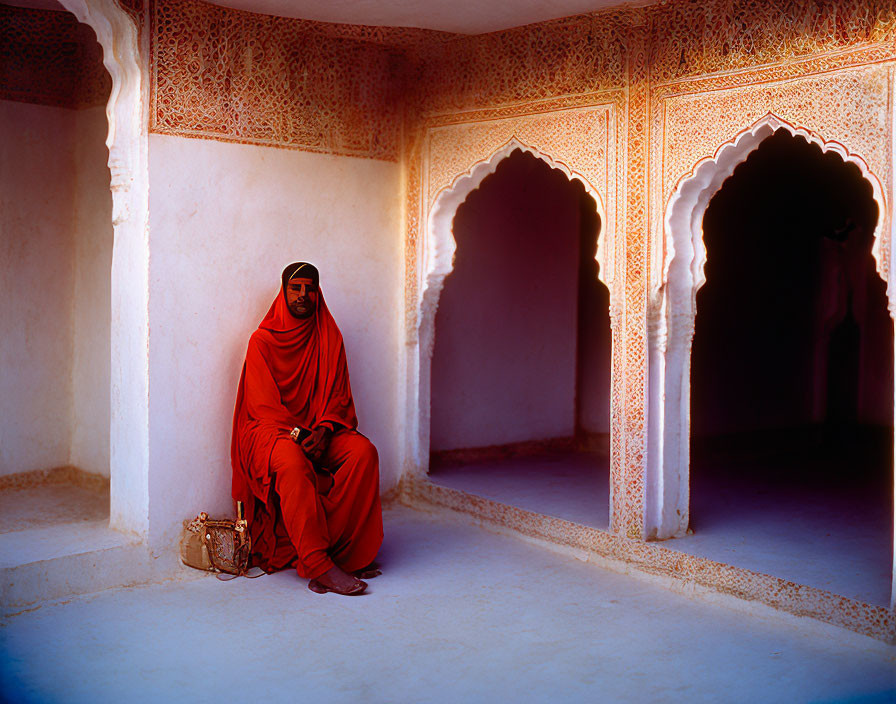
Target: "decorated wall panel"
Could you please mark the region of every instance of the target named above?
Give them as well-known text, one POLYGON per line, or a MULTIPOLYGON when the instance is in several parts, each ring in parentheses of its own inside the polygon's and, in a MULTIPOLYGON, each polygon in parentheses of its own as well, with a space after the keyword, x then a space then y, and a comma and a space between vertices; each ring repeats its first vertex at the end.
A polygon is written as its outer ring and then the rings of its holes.
POLYGON ((682 78, 734 71, 801 57, 828 55, 841 51, 891 42, 896 31, 896 5, 890 0, 817 1, 813 0, 678 0, 650 8, 651 24, 650 65, 652 83, 664 83, 682 78))
POLYGON ((706 253, 702 240, 702 218, 710 198, 733 171, 763 139, 779 128, 798 134, 855 165, 870 184, 880 212, 873 253, 881 276, 888 278, 891 248, 893 129, 892 95, 896 4, 889 2, 812 3, 721 0, 700 5, 687 0, 654 8, 652 13, 649 196, 649 305, 647 321, 651 344, 649 454, 644 470, 653 497, 645 515, 646 534, 664 538, 683 534, 688 525, 690 358, 696 308, 696 292, 702 284, 706 253))
MULTIPOLYGON (((598 249, 601 276, 611 289, 611 317, 613 321, 615 380, 625 379, 623 370, 627 354, 617 341, 624 338, 625 263, 623 250, 612 245, 628 206, 624 201, 624 168, 629 129, 626 114, 630 35, 645 33, 644 13, 626 9, 591 14, 445 42, 422 58, 408 100, 412 139, 409 146, 406 263, 406 317, 409 342, 414 345, 421 322, 418 309, 432 304, 421 297, 421 287, 427 285, 422 263, 428 244, 420 241, 436 197, 475 164, 487 161, 510 137, 583 176, 600 195, 603 222, 598 249), (595 102, 594 95, 603 95, 613 109, 607 112, 609 131, 588 120, 575 108, 595 102), (453 125, 441 132, 440 125, 453 125)), ((612 487, 617 491, 611 521, 618 530, 640 535, 640 491, 637 484, 624 481, 624 460, 614 462, 612 487)), ((627 396, 622 382, 611 386, 613 422, 612 442, 614 457, 622 459, 626 445, 623 432, 627 396)), ((631 461, 638 464, 643 451, 629 444, 631 461)), ((417 456, 425 456, 427 449, 418 447, 417 456)))
POLYGON ((627 37, 633 14, 627 10, 592 13, 476 36, 458 38, 427 49, 416 89, 420 109, 427 113, 454 112, 487 106, 508 105, 560 96, 579 95, 620 88, 625 84, 627 37))
POLYGON ((451 186, 458 175, 467 171, 484 155, 492 154, 513 138, 565 165, 573 172, 579 174, 601 194, 602 201, 611 200, 615 184, 607 179, 615 163, 616 124, 615 117, 622 102, 622 95, 608 95, 601 104, 590 97, 597 104, 587 107, 537 112, 538 106, 519 110, 516 116, 481 121, 475 120, 466 123, 432 126, 427 130, 428 154, 427 202, 430 207, 440 191, 451 186))
POLYGON ((623 325, 614 329, 612 345, 611 416, 611 497, 610 530, 637 540, 647 536, 644 520, 646 495, 645 473, 647 421, 647 388, 648 356, 645 320, 647 300, 644 294, 648 273, 648 205, 647 192, 649 99, 646 32, 641 24, 638 31, 632 33, 629 38, 628 87, 628 130, 626 136, 625 211, 624 243, 619 247, 624 253, 622 311, 623 325))
POLYGON ((719 146, 770 112, 793 124, 802 126, 818 134, 842 143, 853 153, 861 155, 873 172, 888 180, 889 158, 886 148, 892 128, 888 112, 890 93, 888 66, 877 65, 783 81, 771 81, 721 90, 703 90, 699 92, 658 95, 655 123, 663 136, 662 155, 655 155, 654 163, 662 166, 660 182, 664 196, 668 196, 679 178, 690 171, 701 158, 712 155, 719 146))
MULTIPOLYGON (((194 0, 158 0, 152 7, 152 84, 150 130, 158 133, 232 141, 396 161, 400 152, 401 119, 399 94, 401 58, 396 49, 370 40, 383 38, 388 32, 353 32, 345 29, 328 31, 314 29, 315 23, 230 10, 194 0)), ((396 30, 396 43, 419 36, 412 30, 405 33, 396 30)))

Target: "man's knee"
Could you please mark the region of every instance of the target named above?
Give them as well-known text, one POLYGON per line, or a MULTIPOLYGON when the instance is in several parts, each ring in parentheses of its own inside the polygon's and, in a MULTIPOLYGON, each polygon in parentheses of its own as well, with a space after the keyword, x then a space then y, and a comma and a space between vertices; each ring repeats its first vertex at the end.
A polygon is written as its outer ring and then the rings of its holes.
POLYGON ((358 434, 356 445, 354 451, 359 460, 373 465, 378 467, 378 451, 371 441, 362 435, 358 434))
POLYGON ((365 473, 378 474, 378 464, 379 460, 376 448, 369 439, 354 430, 347 438, 346 455, 346 460, 350 462, 357 469, 365 473))
POLYGON ((304 475, 313 478, 314 472, 312 464, 301 449, 292 440, 279 440, 275 445, 271 457, 270 464, 272 472, 277 476, 284 475, 304 475))

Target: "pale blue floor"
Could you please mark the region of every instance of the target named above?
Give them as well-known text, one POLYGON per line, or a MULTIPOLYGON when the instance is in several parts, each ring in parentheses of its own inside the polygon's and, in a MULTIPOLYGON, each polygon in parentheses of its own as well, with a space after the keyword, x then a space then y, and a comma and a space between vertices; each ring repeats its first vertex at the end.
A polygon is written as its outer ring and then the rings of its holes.
POLYGON ((571 451, 557 451, 540 455, 505 458, 444 467, 430 470, 429 477, 434 483, 472 493, 489 499, 546 515, 558 517, 581 524, 606 530, 609 524, 609 463, 606 457, 595 453, 571 451))
POLYGON ((386 542, 381 556, 386 574, 371 582, 370 594, 355 598, 313 594, 293 572, 223 583, 212 578, 106 591, 5 618, 1 630, 0 690, 8 701, 19 702, 452 702, 820 702, 896 700, 896 649, 836 629, 747 614, 688 598, 634 577, 620 576, 510 537, 496 535, 457 520, 396 508, 386 512, 386 542))
MULTIPOLYGON (((826 458, 775 456, 728 452, 706 458, 691 478, 691 535, 661 543, 670 549, 761 572, 883 607, 890 603, 893 547, 892 481, 824 483, 814 477, 826 458)), ((607 457, 582 452, 556 452, 538 456, 509 458, 433 469, 428 476, 432 482, 517 507, 605 530, 609 522, 609 471, 607 457)), ((843 473, 854 472, 847 464, 843 473)))

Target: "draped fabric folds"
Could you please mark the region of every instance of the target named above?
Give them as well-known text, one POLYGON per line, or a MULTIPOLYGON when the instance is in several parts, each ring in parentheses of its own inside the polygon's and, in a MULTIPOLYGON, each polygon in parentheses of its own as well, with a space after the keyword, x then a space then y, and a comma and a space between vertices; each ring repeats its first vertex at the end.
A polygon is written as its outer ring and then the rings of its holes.
POLYGON ((324 301, 323 294, 319 291, 316 314, 306 319, 296 318, 289 312, 283 287, 255 332, 251 335, 239 384, 234 414, 231 453, 233 473, 232 497, 244 504, 254 543, 262 554, 256 556, 258 562, 267 569, 280 569, 290 550, 275 550, 287 534, 279 514, 277 497, 274 496, 271 457, 277 440, 289 440, 289 433, 295 427, 311 429, 326 421, 338 429, 356 429, 357 423, 351 391, 342 336, 324 301))

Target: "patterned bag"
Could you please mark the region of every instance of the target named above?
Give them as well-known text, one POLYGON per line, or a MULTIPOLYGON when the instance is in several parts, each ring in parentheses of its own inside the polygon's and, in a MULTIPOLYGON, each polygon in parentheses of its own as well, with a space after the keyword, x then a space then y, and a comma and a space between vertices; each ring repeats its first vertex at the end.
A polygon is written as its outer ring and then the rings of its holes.
POLYGON ((238 576, 257 577, 265 573, 258 568, 249 568, 249 557, 251 550, 251 540, 245 519, 211 519, 203 512, 191 521, 185 521, 180 543, 182 563, 194 568, 214 572, 219 579, 228 580, 238 576))

